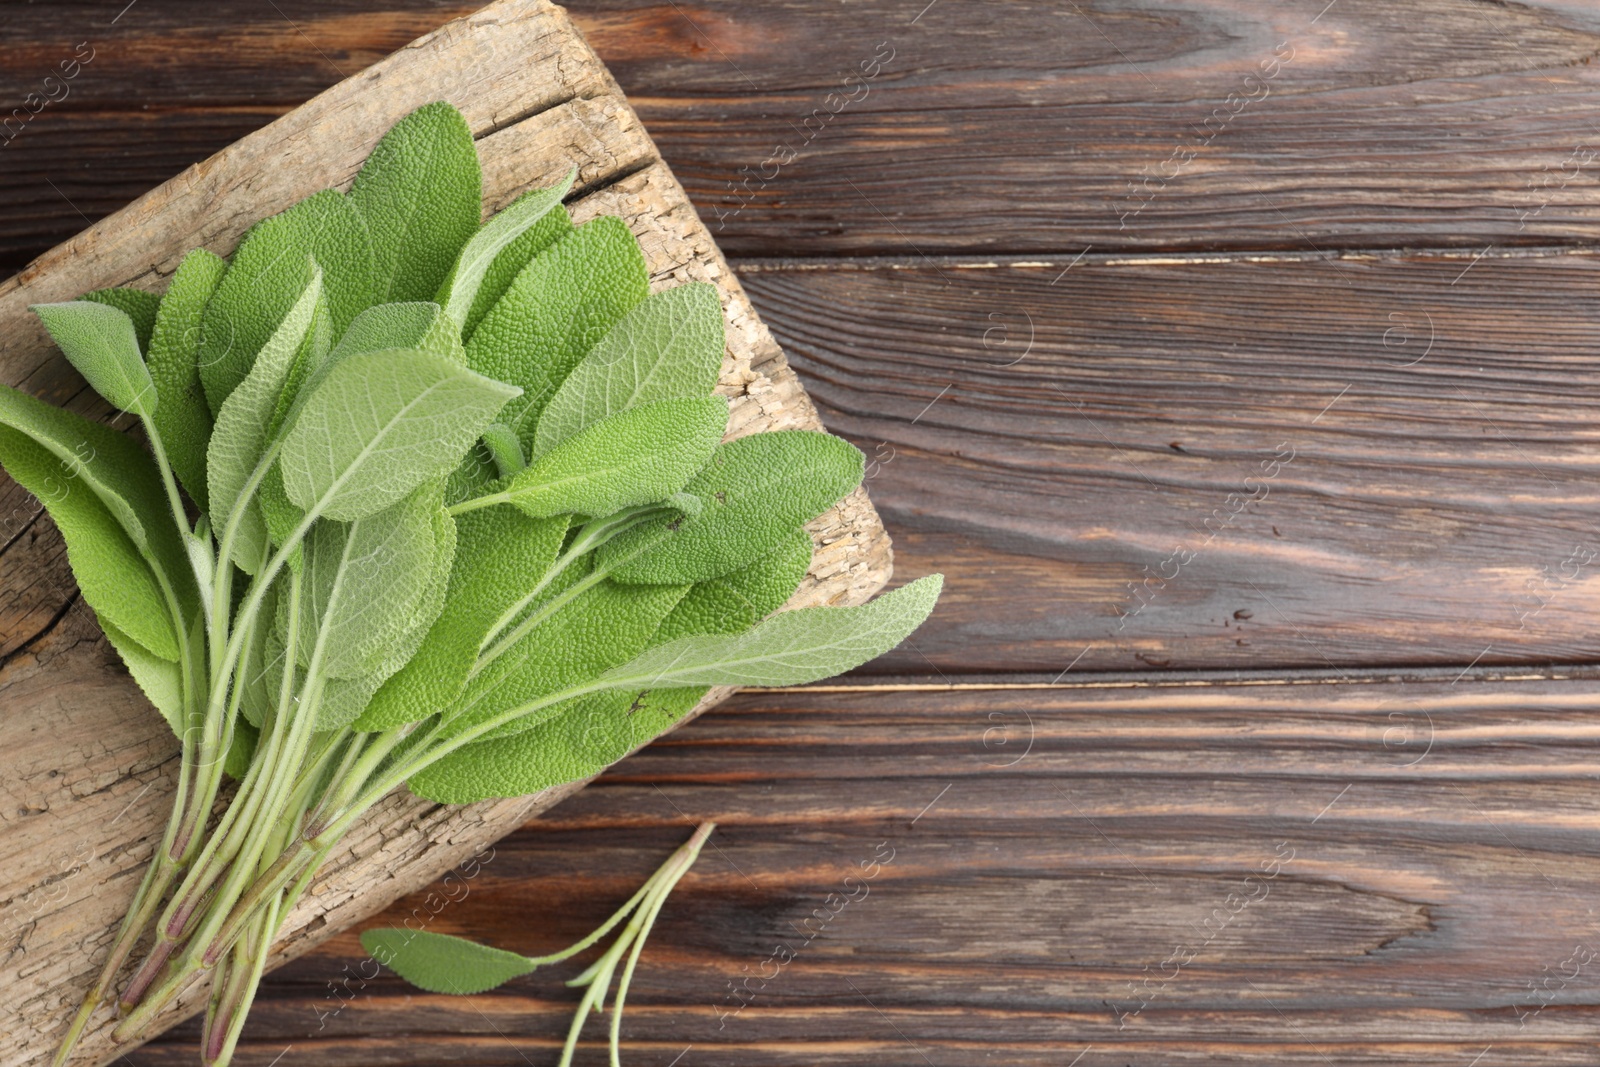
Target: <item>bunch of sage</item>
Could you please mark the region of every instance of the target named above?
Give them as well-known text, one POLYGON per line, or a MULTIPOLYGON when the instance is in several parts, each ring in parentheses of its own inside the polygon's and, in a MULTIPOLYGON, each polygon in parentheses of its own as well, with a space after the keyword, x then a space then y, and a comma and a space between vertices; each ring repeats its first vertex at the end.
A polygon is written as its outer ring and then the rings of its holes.
POLYGON ((698 282, 652 292, 641 249, 623 221, 603 216, 575 228, 562 204, 573 179, 527 193, 482 225, 481 171, 470 131, 459 112, 439 102, 405 116, 376 146, 347 193, 327 189, 250 228, 229 261, 202 249, 185 256, 164 295, 116 288, 33 309, 92 389, 133 419, 144 440, 0 387, 0 464, 46 505, 65 539, 77 584, 130 673, 182 742, 173 815, 106 959, 60 1046, 59 1064, 113 989, 125 1014, 114 1035, 132 1041, 197 976, 211 977, 203 1061, 228 1062, 280 923, 349 826, 396 786, 447 804, 518 795, 590 776, 680 720, 712 686, 800 684, 849 669, 896 645, 932 610, 940 578, 924 578, 863 606, 779 611, 805 575, 813 549, 805 525, 858 485, 864 461, 850 444, 818 431, 763 432, 726 441, 727 401, 714 394, 726 343, 718 291, 698 282), (211 820, 225 774, 239 784, 219 820, 211 820))

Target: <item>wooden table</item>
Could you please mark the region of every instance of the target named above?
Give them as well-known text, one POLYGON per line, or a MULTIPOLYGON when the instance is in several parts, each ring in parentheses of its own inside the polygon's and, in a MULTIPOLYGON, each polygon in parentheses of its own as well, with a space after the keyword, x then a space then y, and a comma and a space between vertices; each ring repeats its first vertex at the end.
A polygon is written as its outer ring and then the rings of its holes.
MULTIPOLYGON (((635 104, 833 427, 868 452, 871 493, 896 540, 899 580, 942 569, 950 580, 940 611, 907 646, 832 686, 745 695, 671 736, 499 845, 452 885, 413 895, 386 914, 538 955, 572 941, 614 908, 701 818, 722 827, 659 923, 629 1000, 627 1063, 664 1065, 1593 1064, 1600 1055, 1600 635, 1600 359, 1600 262, 1590 250, 1600 215, 1600 9, 1568 0, 1483 5, 1475 0, 1082 0, 976 3, 971 0, 583 0, 572 10, 635 104)), ((470 6, 427 1, 105 2, 6 7, 0 17, 0 103, 16 105, 62 60, 93 51, 64 100, 47 105, 0 152, 0 269, 11 271, 94 219, 470 6)), ((267 980, 239 1064, 550 1064, 577 999, 554 970, 471 1000, 422 995, 372 968, 350 931, 267 980)), ((135 1066, 194 1062, 192 1025, 128 1057, 135 1066)), ((9 614, 0 654, 14 654, 60 620, 9 614)))

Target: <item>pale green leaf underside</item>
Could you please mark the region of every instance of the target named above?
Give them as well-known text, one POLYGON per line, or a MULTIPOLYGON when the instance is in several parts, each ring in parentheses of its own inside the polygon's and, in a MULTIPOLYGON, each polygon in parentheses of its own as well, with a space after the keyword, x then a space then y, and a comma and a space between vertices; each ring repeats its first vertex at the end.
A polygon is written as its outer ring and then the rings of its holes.
POLYGON ((153 414, 157 406, 157 396, 142 355, 133 320, 122 310, 99 302, 81 300, 62 303, 32 305, 30 309, 36 313, 63 352, 92 388, 116 408, 146 417, 153 414))
POLYGON ((933 607, 942 586, 942 575, 930 575, 858 607, 814 607, 781 613, 738 635, 687 636, 647 650, 629 663, 601 674, 598 681, 621 688, 695 686, 783 686, 805 684, 853 669, 899 644, 924 620, 933 607))
POLYGON ((219 410, 208 449, 208 481, 211 523, 219 535, 228 528, 231 515, 239 508, 239 519, 233 547, 233 562, 253 574, 268 543, 268 530, 258 508, 239 505, 269 443, 271 424, 295 361, 312 326, 323 283, 322 272, 312 266, 308 282, 278 328, 264 344, 259 355, 243 380, 233 389, 219 410))
POLYGON ((144 354, 148 352, 161 298, 157 294, 129 287, 112 288, 96 290, 83 294, 80 299, 99 303, 121 310, 132 320, 140 351, 144 354))
MULTIPOLYGON (((574 227, 566 209, 555 208, 540 216, 534 224, 515 238, 496 255, 480 283, 461 332, 463 340, 469 340, 485 316, 506 292, 523 269, 542 251, 574 232, 574 227)), ((539 197, 544 190, 535 190, 524 194, 519 200, 539 197)))
POLYGON ((561 384, 539 418, 533 452, 540 455, 590 425, 623 410, 663 399, 704 396, 712 392, 718 381, 725 349, 725 329, 718 291, 709 283, 689 283, 655 293, 624 315, 561 384))
POLYGON ((354 354, 335 364, 305 402, 284 441, 280 460, 287 497, 304 510, 342 520, 360 518, 395 503, 423 482, 448 473, 517 390, 473 372, 446 357, 411 349, 382 350, 354 354))
POLYGON ((664 583, 704 581, 735 570, 773 548, 796 527, 820 515, 859 483, 864 468, 861 453, 846 441, 824 433, 798 430, 754 434, 721 445, 709 465, 683 489, 704 501, 700 513, 673 526, 674 520, 658 520, 621 535, 597 551, 598 562, 618 579, 631 582, 664 583))
POLYGON ((604 516, 632 507, 662 501, 680 489, 708 462, 721 439, 727 422, 727 403, 718 396, 659 401, 618 412, 568 438, 511 479, 505 493, 512 504, 535 518, 564 513, 604 516))
POLYGON ((0 427, 0 461, 12 478, 45 504, 66 542, 69 562, 82 594, 95 613, 161 659, 176 661, 179 655, 178 634, 153 570, 115 518, 75 470, 29 437, 9 427, 0 427))
POLYGON ((108 641, 117 652, 141 690, 169 725, 175 736, 182 737, 185 729, 185 712, 183 699, 181 670, 177 662, 157 656, 141 643, 122 631, 106 617, 101 617, 99 621, 108 641))
POLYGON ((467 241, 438 291, 436 298, 450 316, 463 327, 467 326, 470 313, 486 275, 500 253, 534 227, 561 202, 578 174, 574 167, 562 181, 550 187, 525 193, 495 216, 467 241))
POLYGON ((459 995, 482 993, 535 970, 535 966, 522 956, 449 935, 395 928, 379 928, 365 931, 361 936, 362 946, 373 959, 393 970, 411 984, 429 992, 459 995))

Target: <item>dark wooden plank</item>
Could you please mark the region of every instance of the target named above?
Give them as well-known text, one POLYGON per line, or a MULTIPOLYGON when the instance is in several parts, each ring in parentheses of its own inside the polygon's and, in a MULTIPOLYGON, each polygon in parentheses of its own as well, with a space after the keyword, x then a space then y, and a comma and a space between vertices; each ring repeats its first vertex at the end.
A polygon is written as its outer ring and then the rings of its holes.
MULTIPOLYGON (((731 256, 914 251, 1023 253, 1113 249, 1499 246, 1592 241, 1600 231, 1595 191, 1600 13, 1563 0, 1507 5, 1467 0, 1423 0, 1400 8, 1375 0, 1282 4, 1266 0, 1096 0, 1079 4, 925 2, 906 0, 663 3, 658 0, 583 0, 572 7, 731 256), (1266 62, 1275 76, 1245 83, 1266 62)), ((0 116, 48 90, 66 98, 44 106, 1 151, 0 196, 27 209, 0 217, 0 270, 11 269, 103 214, 471 4, 413 0, 203 4, 143 0, 123 14, 80 2, 6 7, 0 14, 0 116), (43 83, 86 40, 95 56, 65 87, 43 83)))
MULTIPOLYGON (((401 901, 374 924, 419 923, 533 953, 557 950, 603 919, 685 835, 694 820, 715 818, 722 829, 663 913, 629 997, 626 1062, 688 1065, 881 1064, 1065 1065, 1090 1046, 1081 1067, 1183 1063, 1464 1065, 1492 1044, 1494 1064, 1590 1064, 1600 1012, 1599 960, 1562 966, 1577 946, 1600 952, 1592 886, 1600 873, 1594 777, 1600 773, 1599 680, 1489 680, 1474 674, 1461 680, 1163 685, 1107 682, 1062 689, 746 694, 646 751, 500 845, 471 874, 401 901), (783 968, 764 963, 782 943, 796 954, 783 968), (729 986, 751 977, 743 1011, 729 986), (1548 1008, 1528 990, 1549 976, 1548 1008), (1190 959, 1163 967, 1178 945, 1190 959)), ((560 985, 581 963, 516 981, 501 992, 471 999, 423 995, 365 963, 355 935, 346 933, 268 980, 238 1063, 266 1065, 292 1044, 292 1058, 326 1064, 551 1063, 578 996, 560 985)), ((183 1030, 129 1057, 139 1067, 187 1061, 194 1034, 183 1030)))
POLYGON ((1600 312, 1590 296, 1600 281, 1600 261, 1588 253, 1509 258, 1461 256, 1097 258, 1039 266, 949 263, 745 265, 746 286, 833 427, 868 453, 870 490, 896 540, 898 578, 945 570, 950 590, 927 626, 875 668, 892 672, 1082 669, 1312 667, 1364 664, 1591 661, 1600 656, 1593 620, 1600 609, 1600 459, 1600 312))

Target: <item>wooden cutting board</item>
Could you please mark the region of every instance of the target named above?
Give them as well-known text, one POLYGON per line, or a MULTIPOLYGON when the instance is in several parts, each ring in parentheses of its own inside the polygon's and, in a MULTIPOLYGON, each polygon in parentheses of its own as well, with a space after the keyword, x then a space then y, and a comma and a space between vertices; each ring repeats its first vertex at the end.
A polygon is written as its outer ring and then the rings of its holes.
MULTIPOLYGON (((400 116, 437 98, 461 108, 477 137, 489 210, 498 210, 527 188, 550 183, 576 164, 580 175, 568 205, 576 222, 606 213, 623 217, 639 237, 657 289, 692 279, 713 282, 723 294, 729 339, 720 391, 731 399, 731 434, 820 425, 814 408, 618 87, 561 9, 540 0, 504 0, 435 31, 161 186, 52 251, 0 286, 0 380, 98 418, 112 415, 54 349, 27 305, 73 298, 89 289, 127 284, 160 292, 184 253, 197 246, 227 255, 248 225, 323 187, 347 185, 375 142, 400 116)), ((6 479, 0 481, 0 841, 0 1066, 44 1063, 100 962, 161 830, 173 791, 178 745, 123 670, 76 591, 57 530, 30 496, 6 479)), ((429 881, 582 785, 520 799, 444 808, 397 792, 371 812, 289 919, 273 962, 278 964, 429 881)), ((819 549, 794 604, 859 603, 885 584, 891 569, 890 543, 865 493, 859 490, 811 526, 819 549)), ((104 1011, 77 1050, 75 1063, 107 1063, 117 1055, 104 1011)), ((163 1019, 168 1025, 204 1003, 196 987, 163 1019)), ((698 710, 728 695, 717 691, 698 710)))

